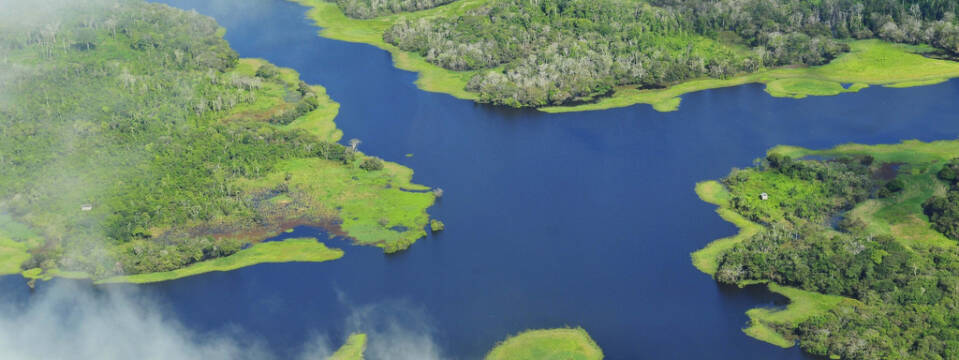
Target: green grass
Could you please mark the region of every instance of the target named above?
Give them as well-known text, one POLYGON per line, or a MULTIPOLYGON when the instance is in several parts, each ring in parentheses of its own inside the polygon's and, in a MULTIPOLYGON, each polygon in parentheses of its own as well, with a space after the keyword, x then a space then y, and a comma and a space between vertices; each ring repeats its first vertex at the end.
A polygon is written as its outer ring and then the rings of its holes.
POLYGON ((377 18, 364 20, 349 18, 333 3, 322 0, 289 0, 311 8, 306 15, 323 29, 318 33, 324 37, 337 40, 369 44, 390 52, 393 58, 394 66, 400 69, 419 73, 418 78, 415 83, 420 89, 427 91, 445 93, 461 99, 475 100, 478 95, 465 90, 466 83, 477 72, 473 71, 464 71, 460 72, 448 70, 430 63, 417 54, 403 51, 383 40, 382 35, 393 23, 402 18, 418 19, 439 16, 454 16, 483 4, 487 0, 462 0, 438 7, 422 11, 394 14, 377 18))
POLYGON ((739 227, 739 232, 735 235, 710 242, 707 246, 691 254, 693 265, 702 272, 713 276, 719 267, 719 261, 724 253, 737 244, 749 238, 759 232, 763 228, 758 224, 754 223, 728 208, 728 203, 732 195, 719 183, 715 181, 707 181, 696 184, 695 191, 703 201, 719 206, 716 212, 725 220, 739 227))
POLYGON ((281 241, 257 243, 230 256, 203 261, 174 271, 113 277, 97 281, 97 283, 148 283, 166 281, 216 271, 228 271, 263 263, 306 262, 321 262, 337 259, 345 255, 342 250, 329 247, 313 238, 300 238, 281 241))
POLYGON ((593 341, 585 330, 581 328, 564 328, 560 329, 529 330, 514 336, 510 337, 493 348, 485 358, 487 360, 593 360, 598 360, 604 357, 602 351, 597 344, 593 341))
POLYGON ((827 295, 769 283, 769 290, 789 298, 790 302, 785 309, 777 310, 765 308, 754 308, 746 312, 750 319, 750 326, 742 330, 748 335, 754 338, 785 348, 793 347, 795 340, 787 339, 773 327, 794 328, 803 321, 813 316, 825 313, 843 303, 851 303, 858 304, 858 301, 839 296, 827 295))
POLYGON ((345 344, 326 360, 362 360, 367 344, 367 338, 366 334, 360 333, 355 333, 350 335, 345 344))
POLYGON ((342 220, 341 229, 360 244, 381 246, 388 251, 404 249, 426 234, 424 229, 430 218, 425 210, 434 203, 435 196, 429 192, 412 192, 403 190, 426 190, 430 188, 410 183, 413 171, 396 163, 384 162, 384 170, 366 171, 356 165, 345 166, 338 162, 318 159, 296 159, 280 163, 275 172, 263 178, 241 184, 246 189, 268 189, 280 182, 288 174, 292 175, 289 184, 306 198, 300 198, 313 213, 332 215, 342 220))
POLYGON ((28 246, 24 243, 15 241, 1 234, 0 235, 0 275, 6 275, 19 273, 21 271, 20 266, 21 264, 29 259, 31 255, 27 252, 28 246))
POLYGON ((553 113, 606 109, 641 104, 649 104, 659 111, 674 111, 678 109, 681 95, 697 91, 755 83, 767 83, 767 92, 774 96, 801 98, 807 96, 824 96, 857 91, 869 85, 881 85, 893 87, 905 87, 935 84, 959 76, 959 63, 955 62, 928 58, 916 53, 915 47, 884 42, 877 40, 850 41, 851 52, 843 55, 824 66, 770 69, 727 79, 697 79, 674 85, 665 89, 647 90, 638 90, 632 87, 619 87, 612 96, 590 104, 539 108, 543 111, 553 113), (844 83, 855 84, 847 88, 842 88, 844 83))
POLYGON ((954 247, 957 243, 931 228, 927 218, 922 209, 922 203, 934 194, 945 190, 945 185, 934 176, 948 160, 959 156, 959 141, 949 140, 926 142, 909 140, 898 144, 869 145, 857 144, 847 144, 824 150, 814 150, 788 146, 779 146, 771 149, 770 153, 775 152, 796 158, 808 156, 871 155, 879 162, 902 163, 898 177, 906 183, 906 188, 900 193, 887 199, 871 199, 859 204, 848 213, 865 221, 868 230, 873 233, 892 235, 906 247, 925 246, 954 247))

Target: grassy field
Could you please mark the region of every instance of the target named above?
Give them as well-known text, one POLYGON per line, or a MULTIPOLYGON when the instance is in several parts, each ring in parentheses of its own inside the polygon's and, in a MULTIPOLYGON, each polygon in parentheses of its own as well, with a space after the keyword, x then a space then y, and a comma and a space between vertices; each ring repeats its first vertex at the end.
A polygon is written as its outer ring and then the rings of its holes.
POLYGON ((362 360, 366 348, 367 340, 367 334, 355 333, 350 335, 345 344, 326 360, 362 360))
POLYGON ((258 243, 229 256, 200 262, 181 269, 166 272, 121 276, 98 280, 97 283, 148 283, 165 281, 216 271, 228 271, 263 263, 306 262, 320 262, 338 259, 345 255, 341 249, 330 248, 313 238, 302 238, 279 241, 258 243))
POLYGON ((529 330, 509 338, 495 346, 484 359, 489 360, 598 360, 603 358, 603 353, 597 344, 593 341, 585 330, 581 328, 565 328, 563 329, 529 330))
POLYGON ((906 188, 895 196, 883 199, 871 199, 859 204, 849 212, 849 216, 858 217, 866 223, 869 231, 876 234, 887 234, 892 235, 907 247, 924 246, 955 247, 957 243, 931 228, 922 209, 922 203, 934 194, 943 193, 946 187, 935 175, 948 160, 959 156, 959 142, 950 140, 931 142, 911 140, 896 144, 873 145, 847 144, 824 150, 813 150, 787 146, 781 146, 771 149, 770 153, 778 153, 797 158, 805 156, 870 155, 880 162, 900 163, 898 178, 905 182, 906 188))

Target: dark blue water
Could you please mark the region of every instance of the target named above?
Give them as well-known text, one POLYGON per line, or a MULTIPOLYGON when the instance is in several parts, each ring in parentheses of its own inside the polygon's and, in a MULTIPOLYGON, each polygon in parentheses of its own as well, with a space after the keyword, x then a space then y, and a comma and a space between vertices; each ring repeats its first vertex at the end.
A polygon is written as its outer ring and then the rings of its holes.
MULTIPOLYGON (((362 150, 415 169, 415 182, 445 189, 445 195, 429 212, 446 223, 446 232, 421 240, 403 254, 385 256, 376 248, 348 247, 345 258, 328 263, 266 264, 226 273, 214 273, 144 287, 172 308, 176 317, 190 328, 212 332, 232 325, 261 338, 278 353, 293 351, 316 332, 331 334, 339 342, 353 305, 400 300, 423 311, 445 356, 454 359, 478 359, 506 335, 530 328, 581 326, 587 329, 610 359, 806 359, 797 348, 783 350, 743 335, 747 308, 781 304, 781 299, 760 288, 724 288, 691 266, 689 254, 714 239, 735 233, 735 228, 715 215, 713 207, 698 200, 692 189, 697 181, 722 177, 733 167, 745 167, 775 144, 788 144, 820 148, 848 142, 886 143, 915 138, 923 140, 952 139, 959 133, 959 81, 911 89, 870 88, 855 94, 799 100, 771 98, 757 84, 685 95, 679 112, 659 113, 644 105, 605 111, 555 115, 489 107, 415 89, 415 74, 393 69, 389 54, 374 47, 319 38, 301 6, 279 0, 232 1, 228 0, 169 0, 164 2, 212 16, 228 30, 226 38, 242 57, 259 57, 299 71, 306 82, 322 84, 342 106, 337 122, 346 137, 363 139, 362 150)), ((22 291, 22 280, 10 276, 0 280, 2 291, 22 291)), ((294 235, 310 235, 319 230, 300 227, 294 235)))

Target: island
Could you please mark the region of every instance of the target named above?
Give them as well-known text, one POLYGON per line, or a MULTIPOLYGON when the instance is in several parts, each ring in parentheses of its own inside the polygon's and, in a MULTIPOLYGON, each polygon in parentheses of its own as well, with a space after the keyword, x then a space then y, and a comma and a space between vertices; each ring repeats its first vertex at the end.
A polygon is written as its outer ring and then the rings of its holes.
POLYGON ((427 212, 438 192, 411 182, 413 170, 363 153, 358 138, 340 145, 343 134, 334 122, 339 107, 321 86, 305 84, 294 70, 277 67, 261 59, 240 59, 223 38, 225 30, 206 16, 144 1, 124 0, 52 7, 45 21, 12 26, 0 33, 0 48, 4 49, 2 86, 9 90, 0 97, 0 209, 0 274, 21 274, 29 279, 90 278, 98 282, 156 282, 212 271, 224 271, 265 262, 326 261, 343 257, 343 250, 326 247, 322 239, 309 238, 261 242, 297 225, 322 226, 328 233, 391 252, 402 251, 425 235, 431 220, 427 212))
POLYGON ((844 145, 822 151, 786 146, 775 147, 752 168, 733 170, 725 179, 697 184, 696 191, 703 200, 719 206, 718 215, 740 227, 738 235, 718 240, 692 254, 693 265, 722 283, 741 285, 768 284, 769 289, 791 300, 785 309, 760 308, 747 311, 751 325, 744 330, 750 336, 784 347, 792 347, 798 340, 803 350, 823 357, 848 359, 905 358, 954 358, 959 352, 959 321, 955 311, 959 296, 959 141, 922 142, 913 140, 891 145, 844 145))
MULTIPOLYGON (((528 330, 511 337, 496 345, 486 356, 485 360, 536 360, 551 359, 574 360, 600 360, 604 358, 602 351, 583 328, 558 328, 552 329, 528 330)), ((349 336, 346 343, 329 358, 329 360, 362 360, 366 345, 367 338, 365 334, 355 333, 349 336)))
POLYGON ((954 4, 931 0, 909 2, 868 1, 745 1, 661 0, 645 1, 597 0, 522 1, 512 0, 436 0, 419 2, 344 0, 291 0, 311 8, 307 14, 322 29, 319 35, 333 39, 370 44, 391 52, 396 67, 420 73, 416 83, 422 90, 446 93, 459 98, 512 107, 532 107, 548 112, 596 110, 650 103, 658 111, 676 111, 683 93, 762 82, 771 96, 799 98, 854 92, 870 85, 902 87, 934 84, 959 76, 959 63, 952 61, 959 53, 959 25, 954 4))

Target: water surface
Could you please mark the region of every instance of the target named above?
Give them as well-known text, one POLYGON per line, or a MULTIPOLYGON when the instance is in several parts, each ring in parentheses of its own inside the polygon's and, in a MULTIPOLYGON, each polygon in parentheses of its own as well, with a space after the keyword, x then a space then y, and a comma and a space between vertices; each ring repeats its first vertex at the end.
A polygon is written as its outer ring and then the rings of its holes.
MULTIPOLYGON (((346 247, 346 257, 327 263, 265 264, 226 273, 214 273, 143 287, 172 308, 172 314, 190 328, 208 332, 234 327, 260 338, 278 354, 291 354, 315 333, 329 334, 335 341, 343 341, 349 317, 359 306, 396 301, 419 312, 446 358, 479 359, 504 336, 530 328, 581 326, 587 329, 610 359, 807 359, 797 348, 783 350, 750 338, 740 331, 748 320, 744 313, 750 307, 783 305, 781 298, 760 288, 735 289, 721 286, 691 266, 689 253, 736 229, 715 215, 713 206, 699 201, 693 190, 695 182, 722 177, 733 167, 745 167, 775 144, 788 144, 820 148, 848 142, 887 143, 916 138, 923 140, 952 139, 959 133, 959 124, 951 114, 959 113, 959 81, 912 89, 870 88, 854 94, 798 100, 769 98, 759 84, 687 94, 678 112, 658 113, 645 104, 606 111, 550 115, 533 111, 495 108, 415 89, 415 74, 393 68, 389 54, 374 47, 319 38, 303 7, 280 0, 165 0, 168 4, 212 16, 228 30, 226 37, 242 57, 259 57, 299 71, 306 82, 324 85, 341 107, 337 122, 347 138, 361 138, 363 151, 415 169, 414 182, 445 189, 445 195, 429 212, 446 223, 447 231, 421 240, 403 254, 385 256, 376 248, 346 247)), ((17 276, 0 279, 2 291, 27 294, 17 276)), ((316 234, 319 229, 299 228, 292 236, 316 234)))

